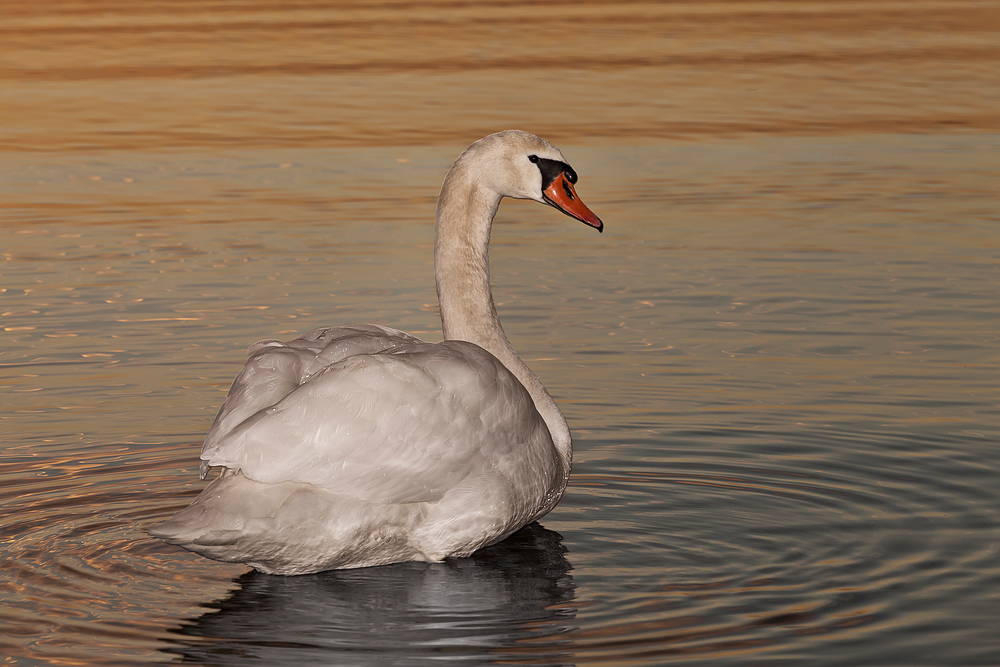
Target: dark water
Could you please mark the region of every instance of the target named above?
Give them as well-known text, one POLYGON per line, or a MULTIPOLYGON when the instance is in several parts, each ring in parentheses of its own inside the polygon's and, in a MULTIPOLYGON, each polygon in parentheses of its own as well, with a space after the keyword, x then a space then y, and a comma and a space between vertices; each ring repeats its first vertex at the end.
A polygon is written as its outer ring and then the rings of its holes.
POLYGON ((86 3, 10 7, 0 33, 0 229, 0 509, 0 665, 252 664, 987 665, 1000 663, 1000 283, 998 2, 807 2, 386 4, 86 3), (144 531, 196 496, 198 446, 251 342, 331 324, 375 322, 439 338, 431 261, 434 202, 449 161, 477 137, 507 126, 533 130, 558 143, 581 176, 577 191, 607 224, 602 237, 531 202, 504 202, 495 228, 491 259, 498 307, 507 333, 565 411, 575 437, 574 475, 565 499, 544 521, 469 559, 277 578, 204 559, 149 538, 144 531))

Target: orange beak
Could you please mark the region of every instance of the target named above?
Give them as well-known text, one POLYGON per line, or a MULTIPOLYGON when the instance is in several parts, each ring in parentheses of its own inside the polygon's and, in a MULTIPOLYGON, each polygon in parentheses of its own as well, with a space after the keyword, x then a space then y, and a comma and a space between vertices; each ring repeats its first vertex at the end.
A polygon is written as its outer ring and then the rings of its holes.
POLYGON ((545 202, 568 215, 596 228, 599 232, 603 232, 603 223, 578 197, 572 184, 566 177, 565 173, 560 173, 543 192, 545 202))

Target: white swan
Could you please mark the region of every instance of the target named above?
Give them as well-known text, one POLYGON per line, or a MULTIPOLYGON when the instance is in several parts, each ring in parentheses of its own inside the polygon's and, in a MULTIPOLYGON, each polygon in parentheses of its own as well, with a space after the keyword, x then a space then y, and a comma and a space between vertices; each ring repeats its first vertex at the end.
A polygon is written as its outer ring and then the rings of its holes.
POLYGON ((201 454, 203 479, 211 466, 223 470, 190 505, 150 531, 155 536, 219 561, 243 562, 263 572, 288 575, 416 560, 433 562, 466 555, 502 539, 553 509, 565 489, 572 459, 569 427, 553 399, 511 346, 498 319, 489 285, 488 244, 492 219, 503 196, 537 200, 601 230, 602 222, 577 198, 573 185, 578 178, 558 149, 526 131, 504 131, 475 142, 457 159, 444 181, 437 207, 435 273, 445 340, 435 345, 387 327, 363 325, 318 329, 290 342, 256 342, 207 436, 201 454))

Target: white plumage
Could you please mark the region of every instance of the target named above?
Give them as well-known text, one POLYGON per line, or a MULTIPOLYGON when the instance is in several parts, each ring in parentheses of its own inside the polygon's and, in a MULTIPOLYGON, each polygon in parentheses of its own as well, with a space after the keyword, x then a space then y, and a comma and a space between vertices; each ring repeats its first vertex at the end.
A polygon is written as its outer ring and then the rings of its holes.
POLYGON ((166 540, 218 560, 243 562, 267 573, 296 574, 413 560, 435 561, 469 554, 508 535, 551 510, 562 495, 570 470, 571 440, 564 417, 537 378, 518 357, 501 329, 490 292, 487 255, 490 225, 501 196, 512 196, 545 202, 601 230, 601 222, 575 197, 575 174, 558 150, 528 132, 506 131, 476 142, 458 159, 445 180, 438 206, 435 263, 445 342, 428 343, 396 330, 371 324, 318 329, 290 342, 256 342, 207 436, 201 453, 203 478, 212 466, 223 470, 190 505, 150 532, 166 540))

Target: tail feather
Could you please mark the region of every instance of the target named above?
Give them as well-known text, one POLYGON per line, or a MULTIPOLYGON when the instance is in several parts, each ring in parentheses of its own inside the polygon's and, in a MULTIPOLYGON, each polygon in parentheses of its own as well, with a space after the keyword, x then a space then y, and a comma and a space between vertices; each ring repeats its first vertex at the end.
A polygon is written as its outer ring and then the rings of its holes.
POLYGON ((226 474, 210 483, 189 506, 148 531, 155 537, 215 560, 246 563, 265 573, 299 574, 329 569, 359 567, 411 560, 426 560, 425 556, 409 539, 413 527, 421 522, 427 511, 425 504, 378 505, 346 497, 308 485, 295 483, 265 484, 253 481, 236 472, 226 474))

